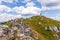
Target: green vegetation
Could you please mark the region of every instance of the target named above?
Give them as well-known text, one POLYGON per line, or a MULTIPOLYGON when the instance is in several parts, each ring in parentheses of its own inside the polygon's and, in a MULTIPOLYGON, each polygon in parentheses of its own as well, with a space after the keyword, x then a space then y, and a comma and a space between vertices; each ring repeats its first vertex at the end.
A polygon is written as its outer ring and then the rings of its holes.
POLYGON ((45 31, 45 27, 54 26, 60 27, 58 26, 60 26, 60 22, 52 19, 47 18, 43 16, 33 16, 35 17, 31 17, 30 19, 24 19, 24 20, 29 26, 31 28, 37 32, 38 34, 39 32, 39 37, 44 37, 46 39, 43 39, 39 38, 42 40, 57 40, 57 38, 52 35, 56 33, 49 30, 50 29, 46 30, 45 31))
MULTIPOLYGON (((52 30, 47 29, 49 30, 45 30, 45 27, 54 26, 60 27, 60 21, 52 20, 54 19, 47 18, 43 16, 33 16, 33 17, 25 19, 23 19, 24 23, 25 21, 26 23, 32 30, 36 31, 40 39, 38 40, 56 40, 58 39, 54 36, 53 35, 53 34, 57 34, 56 33, 51 31, 52 30)), ((3 24, 5 24, 9 26, 10 28, 12 25, 13 24, 9 21, 1 24, 5 25, 3 24)), ((60 37, 60 33, 57 33, 59 35, 60 37)))
POLYGON ((10 28, 12 25, 11 21, 7 21, 9 22, 3 22, 0 24, 4 25, 8 25, 10 28))

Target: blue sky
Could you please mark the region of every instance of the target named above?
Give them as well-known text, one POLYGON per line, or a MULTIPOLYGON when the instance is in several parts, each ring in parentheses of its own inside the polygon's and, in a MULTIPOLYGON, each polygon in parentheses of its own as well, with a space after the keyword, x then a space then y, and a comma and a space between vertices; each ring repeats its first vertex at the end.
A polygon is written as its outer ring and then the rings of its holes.
POLYGON ((0 3, 0 22, 8 21, 9 20, 23 17, 25 18, 30 17, 36 15, 40 15, 41 12, 42 14, 43 15, 50 18, 57 20, 60 20, 59 16, 60 18, 60 1, 58 0, 1 0, 0 3))

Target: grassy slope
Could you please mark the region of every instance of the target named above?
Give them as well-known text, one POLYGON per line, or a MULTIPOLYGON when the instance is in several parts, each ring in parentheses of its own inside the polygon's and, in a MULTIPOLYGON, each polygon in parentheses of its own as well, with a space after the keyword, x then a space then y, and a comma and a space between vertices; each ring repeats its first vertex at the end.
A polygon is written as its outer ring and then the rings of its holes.
POLYGON ((56 37, 53 36, 54 33, 55 35, 55 33, 49 30, 46 31, 44 28, 50 26, 54 26, 54 25, 58 27, 60 26, 60 22, 55 20, 50 19, 43 16, 33 16, 35 17, 31 17, 31 19, 24 19, 24 20, 29 26, 31 28, 37 32, 41 40, 57 40, 56 37), (39 23, 40 23, 40 24, 39 25, 39 23))
POLYGON ((7 21, 9 22, 3 22, 0 24, 4 25, 8 25, 10 28, 12 25, 11 21, 7 21))
MULTIPOLYGON (((49 28, 46 32, 45 27, 54 26, 54 25, 58 27, 60 26, 60 22, 55 20, 50 19, 43 16, 34 16, 32 17, 29 19, 30 18, 26 19, 23 19, 23 21, 27 23, 30 28, 32 28, 32 30, 36 32, 38 35, 40 39, 38 40, 57 40, 56 37, 55 37, 52 35, 56 33, 49 30, 49 28)), ((5 24, 9 26, 10 28, 12 26, 10 21, 6 22, 1 24, 5 24)), ((59 34, 60 36, 60 33, 58 33, 59 34)))

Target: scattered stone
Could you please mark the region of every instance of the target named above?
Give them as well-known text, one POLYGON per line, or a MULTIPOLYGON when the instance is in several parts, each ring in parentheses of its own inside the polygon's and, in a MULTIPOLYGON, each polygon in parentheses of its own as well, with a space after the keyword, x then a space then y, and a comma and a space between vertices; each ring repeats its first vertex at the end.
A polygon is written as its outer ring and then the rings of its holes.
POLYGON ((52 31, 59 32, 58 28, 55 26, 51 26, 48 28, 52 31))
POLYGON ((43 23, 39 22, 39 26, 40 25, 43 23))
POLYGON ((45 27, 45 31, 46 30, 49 28, 45 27))
MULTIPOLYGON (((10 40, 8 39, 13 40, 17 39, 22 40, 33 40, 34 39, 33 36, 34 35, 31 28, 28 27, 26 23, 18 19, 14 20, 12 20, 11 23, 12 23, 12 27, 10 28, 6 25, 0 25, 0 36, 5 37, 7 36, 7 39, 10 40), (18 21, 18 25, 17 23, 18 21), (20 22, 19 23, 19 21, 20 21, 20 22)), ((37 38, 37 37, 36 36, 36 38, 37 38)))

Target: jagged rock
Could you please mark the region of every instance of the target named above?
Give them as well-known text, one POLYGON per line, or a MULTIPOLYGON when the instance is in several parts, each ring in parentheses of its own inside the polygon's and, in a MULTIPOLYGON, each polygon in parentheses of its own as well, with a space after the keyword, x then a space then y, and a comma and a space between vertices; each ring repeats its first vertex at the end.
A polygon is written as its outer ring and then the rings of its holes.
POLYGON ((23 34, 18 35, 21 37, 26 36, 23 34))
MULTIPOLYGON (((7 36, 8 34, 8 39, 12 39, 11 40, 14 38, 17 39, 15 38, 19 38, 19 40, 22 39, 20 40, 25 40, 25 39, 28 40, 34 40, 33 37, 34 33, 33 35, 32 29, 28 27, 26 23, 18 19, 14 20, 12 20, 11 23, 12 23, 12 27, 10 28, 6 25, 0 25, 0 36, 4 36, 3 35, 7 36), (20 22, 19 23, 19 21, 20 21, 20 22), (17 23, 18 23, 18 24, 17 25, 17 23), (26 39, 26 38, 27 38, 28 39, 26 39)), ((36 36, 36 38, 37 38, 37 37, 36 36)))
POLYGON ((58 34, 54 34, 53 37, 54 35, 57 39, 58 40, 60 39, 58 34))
POLYGON ((52 31, 59 32, 58 28, 55 26, 51 26, 48 28, 52 31))

